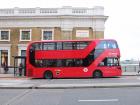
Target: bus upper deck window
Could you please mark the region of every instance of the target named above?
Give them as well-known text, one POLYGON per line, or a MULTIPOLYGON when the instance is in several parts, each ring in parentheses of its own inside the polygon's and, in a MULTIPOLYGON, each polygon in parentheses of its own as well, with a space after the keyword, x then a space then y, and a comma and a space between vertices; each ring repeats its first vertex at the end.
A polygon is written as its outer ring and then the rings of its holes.
POLYGON ((106 41, 103 41, 99 42, 99 43, 96 48, 97 49, 106 49, 107 48, 107 44, 106 41))
POLYGON ((118 47, 118 46, 116 42, 114 41, 108 41, 107 43, 107 47, 111 49, 119 48, 118 47))

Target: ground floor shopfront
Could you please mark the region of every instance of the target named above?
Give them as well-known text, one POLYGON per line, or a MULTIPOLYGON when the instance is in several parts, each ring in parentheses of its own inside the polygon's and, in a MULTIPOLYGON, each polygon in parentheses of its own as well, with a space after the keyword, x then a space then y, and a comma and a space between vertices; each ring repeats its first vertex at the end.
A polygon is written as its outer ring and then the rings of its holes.
MULTIPOLYGON (((13 66, 14 64, 14 60, 13 56, 26 56, 26 52, 27 44, 19 44, 18 46, 18 50, 13 51, 11 48, 12 48, 11 44, 3 44, 5 45, 0 44, 0 67, 3 67, 4 64, 7 64, 9 66, 13 66)), ((19 59, 19 63, 24 61, 20 60, 19 59)))

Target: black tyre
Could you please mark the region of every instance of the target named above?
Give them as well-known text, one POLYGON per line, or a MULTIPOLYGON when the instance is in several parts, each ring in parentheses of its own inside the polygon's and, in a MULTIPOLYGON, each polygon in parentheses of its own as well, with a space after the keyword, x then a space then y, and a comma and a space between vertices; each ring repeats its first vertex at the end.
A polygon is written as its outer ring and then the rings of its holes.
POLYGON ((102 72, 99 70, 95 71, 93 74, 93 78, 102 78, 102 72))
POLYGON ((44 78, 47 79, 52 79, 53 77, 53 73, 50 71, 46 71, 44 74, 44 78))

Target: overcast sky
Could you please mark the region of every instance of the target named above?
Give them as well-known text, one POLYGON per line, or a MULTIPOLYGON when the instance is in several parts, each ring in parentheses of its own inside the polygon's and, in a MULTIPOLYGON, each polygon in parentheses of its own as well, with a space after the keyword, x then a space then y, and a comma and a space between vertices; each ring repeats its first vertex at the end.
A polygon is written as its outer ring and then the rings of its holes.
POLYGON ((112 38, 117 40, 121 51, 121 58, 122 60, 127 59, 136 59, 136 60, 140 59, 140 11, 140 1, 138 0, 0 0, 0 8, 14 8, 12 7, 29 8, 40 7, 44 8, 53 7, 57 7, 61 8, 63 6, 83 7, 86 7, 91 8, 95 6, 104 6, 104 14, 109 17, 105 24, 105 38, 112 38))

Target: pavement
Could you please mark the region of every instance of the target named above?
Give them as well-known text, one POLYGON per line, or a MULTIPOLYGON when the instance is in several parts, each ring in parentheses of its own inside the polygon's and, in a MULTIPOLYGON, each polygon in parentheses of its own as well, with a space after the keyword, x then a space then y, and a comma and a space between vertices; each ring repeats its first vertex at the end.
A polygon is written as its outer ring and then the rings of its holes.
MULTIPOLYGON (((136 81, 138 82, 125 82, 127 83, 121 82, 114 83, 106 82, 103 83, 99 82, 94 83, 90 81, 90 78, 89 81, 85 82, 78 83, 74 82, 70 83, 71 82, 63 82, 65 83, 61 82, 64 80, 59 79, 59 83, 57 79, 54 79, 52 83, 52 80, 46 80, 48 81, 44 83, 36 82, 31 82, 35 80, 30 79, 32 78, 22 77, 16 76, 16 77, 12 74, 0 74, 0 89, 64 89, 81 88, 113 88, 130 87, 140 87, 140 82, 136 81)), ((122 77, 129 76, 138 76, 140 75, 136 72, 123 72, 122 75, 122 77)), ((91 80, 93 80, 92 78, 91 80)), ((45 81, 44 79, 43 81, 45 81)))
POLYGON ((122 76, 135 76, 139 75, 138 72, 124 72, 123 71, 122 76))

